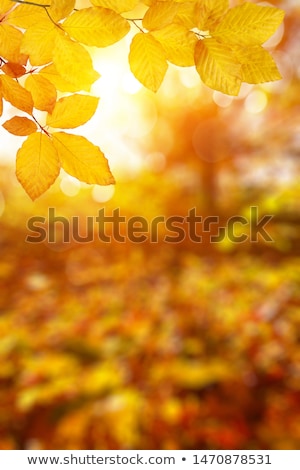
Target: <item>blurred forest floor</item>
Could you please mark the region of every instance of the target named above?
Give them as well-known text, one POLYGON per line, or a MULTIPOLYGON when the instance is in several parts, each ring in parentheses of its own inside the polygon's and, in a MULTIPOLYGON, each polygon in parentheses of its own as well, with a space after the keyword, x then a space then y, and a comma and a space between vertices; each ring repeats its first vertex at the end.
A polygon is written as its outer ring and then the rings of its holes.
MULTIPOLYGON (((119 206, 121 215, 132 215, 183 214, 198 201, 198 191, 180 191, 172 170, 161 173, 157 191, 157 174, 142 174, 129 184, 120 182, 111 201, 102 204, 93 200, 89 188, 82 189, 79 195, 71 199, 61 193, 58 184, 33 205, 15 180, 11 169, 2 168, 2 188, 6 204, 0 223, 1 258, 0 263, 1 290, 0 345, 0 448, 83 449, 269 449, 300 448, 300 293, 299 232, 293 223, 275 219, 267 226, 276 242, 231 244, 228 240, 215 245, 190 243, 168 244, 104 243, 96 239, 91 243, 61 244, 59 228, 56 243, 26 243, 25 238, 30 233, 25 224, 30 216, 47 216, 48 207, 55 207, 58 216, 80 215, 84 227, 86 214, 95 217, 102 206, 108 212, 119 206)), ((288 186, 288 196, 276 195, 290 207, 295 207, 297 193, 288 186)), ((238 213, 247 214, 244 207, 238 213)))

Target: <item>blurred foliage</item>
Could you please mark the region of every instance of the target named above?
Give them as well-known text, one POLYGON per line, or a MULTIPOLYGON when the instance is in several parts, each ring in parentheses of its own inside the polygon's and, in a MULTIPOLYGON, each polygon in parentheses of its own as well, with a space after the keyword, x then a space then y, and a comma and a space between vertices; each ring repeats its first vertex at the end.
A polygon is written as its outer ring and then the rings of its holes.
POLYGON ((174 89, 174 95, 156 97, 157 120, 149 135, 137 140, 143 160, 138 172, 118 174, 115 195, 106 202, 101 202, 101 190, 83 186, 74 198, 66 196, 65 175, 43 196, 33 204, 24 194, 11 168, 1 167, 0 230, 1 259, 0 265, 0 449, 300 449, 300 306, 299 103, 299 49, 296 45, 300 12, 289 1, 287 11, 287 28, 280 47, 284 79, 279 87, 251 87, 242 99, 233 101, 228 107, 217 106, 206 89, 197 97, 191 89, 174 89), (233 244, 227 239, 218 244, 210 244, 206 237, 201 244, 186 240, 178 244, 163 244, 164 230, 160 230, 158 244, 105 243, 96 239, 90 243, 62 243, 58 227, 56 243, 26 243, 28 218, 35 215, 47 217, 48 207, 55 207, 56 213, 66 217, 79 216, 83 236, 86 229, 86 216, 96 217, 102 207, 108 214, 118 207, 122 216, 142 215, 150 220, 159 215, 185 215, 194 206, 200 215, 219 215, 223 224, 233 215, 249 216, 249 207, 258 206, 260 215, 275 215, 267 227, 275 242, 233 244), (250 95, 258 92, 267 98, 267 107, 252 113, 250 95))
MULTIPOLYGON (((1 379, 0 442, 2 448, 122 449, 127 448, 153 449, 236 448, 298 448, 300 441, 299 415, 300 391, 299 369, 300 275, 299 255, 290 247, 294 237, 283 236, 269 248, 264 243, 235 245, 215 246, 182 243, 177 245, 117 243, 106 244, 97 240, 88 244, 25 244, 27 218, 34 214, 44 215, 54 202, 59 214, 69 216, 80 213, 84 223, 86 215, 96 215, 100 207, 121 207, 121 215, 144 214, 151 217, 160 210, 177 207, 183 211, 182 194, 167 171, 160 175, 161 192, 155 196, 156 177, 146 172, 131 182, 131 189, 125 192, 121 184, 112 200, 103 205, 92 200, 90 188, 84 189, 73 199, 64 196, 57 186, 34 207, 22 194, 9 169, 2 169, 6 209, 1 219, 1 308, 0 331, 1 379)), ((185 205, 190 208, 198 194, 187 194, 185 205)), ((277 196, 285 200, 284 191, 277 196)))

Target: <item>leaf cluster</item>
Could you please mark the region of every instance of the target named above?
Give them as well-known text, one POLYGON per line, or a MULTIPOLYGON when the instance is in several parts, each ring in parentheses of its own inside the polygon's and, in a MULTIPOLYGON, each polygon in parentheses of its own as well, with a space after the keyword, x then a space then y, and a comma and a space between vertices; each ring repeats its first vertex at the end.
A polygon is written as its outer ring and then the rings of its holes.
POLYGON ((97 108, 98 98, 89 95, 92 84, 101 76, 94 68, 92 58, 87 46, 102 48, 113 44, 124 38, 133 27, 137 32, 132 39, 128 58, 131 71, 145 87, 155 92, 159 89, 170 63, 183 67, 194 66, 205 84, 214 89, 230 95, 238 95, 242 82, 257 83, 281 79, 280 74, 271 55, 262 45, 277 29, 284 17, 284 12, 278 8, 262 6, 246 2, 230 9, 228 0, 215 1, 211 0, 142 0, 90 0, 90 6, 75 9, 75 0, 40 0, 35 1, 0 0, 0 116, 3 99, 26 115, 17 115, 3 124, 6 130, 18 136, 28 136, 17 154, 16 169, 17 178, 32 199, 39 197, 53 184, 62 168, 73 176, 86 183, 106 185, 115 183, 107 161, 101 150, 84 137, 64 132, 86 123, 93 115, 97 108), (136 10, 145 12, 142 18, 131 18, 136 10), (45 113, 44 121, 38 120, 36 111, 45 113))

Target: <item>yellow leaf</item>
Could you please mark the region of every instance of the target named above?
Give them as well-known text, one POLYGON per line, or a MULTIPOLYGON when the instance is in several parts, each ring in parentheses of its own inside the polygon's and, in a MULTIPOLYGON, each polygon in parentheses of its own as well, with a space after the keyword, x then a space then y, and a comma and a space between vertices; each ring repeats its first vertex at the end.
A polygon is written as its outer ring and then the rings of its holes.
POLYGON ((195 25, 201 30, 209 30, 217 24, 223 17, 229 8, 229 0, 202 0, 197 2, 195 10, 196 20, 195 25))
POLYGON ((239 92, 241 84, 240 73, 241 66, 237 61, 231 49, 224 44, 219 43, 213 38, 198 41, 195 50, 195 60, 196 68, 203 82, 212 89, 217 90, 229 95, 237 96, 239 92))
POLYGON ((56 102, 57 94, 55 86, 44 77, 39 74, 30 74, 26 80, 25 84, 25 88, 31 93, 34 103, 34 107, 38 109, 43 111, 52 112, 56 102))
POLYGON ((261 46, 257 45, 248 48, 240 47, 233 48, 238 61, 242 64, 241 69, 241 80, 248 83, 254 84, 278 80, 282 78, 274 60, 270 53, 261 46))
POLYGON ((22 117, 16 116, 6 121, 3 125, 3 126, 6 130, 12 134, 19 136, 26 136, 36 132, 37 128, 36 124, 31 120, 25 117, 22 117))
POLYGON ((51 21, 49 15, 54 22, 57 22, 70 14, 74 8, 75 4, 75 0, 38 0, 35 5, 35 2, 25 4, 20 4, 9 13, 6 18, 8 23, 26 29, 35 24, 41 21, 51 21), (46 9, 41 7, 43 4, 45 7, 51 3, 51 7, 47 7, 48 15, 46 9))
POLYGON ((12 4, 11 0, 0 0, 0 13, 1 15, 7 12, 13 7, 13 2, 12 4))
POLYGON ((219 24, 210 31, 211 35, 221 41, 225 44, 232 45, 248 46, 255 45, 261 45, 273 35, 283 20, 284 16, 284 11, 278 8, 262 6, 250 3, 245 3, 230 9, 219 24))
POLYGON ((192 29, 197 26, 196 25, 197 21, 196 16, 196 3, 189 2, 187 3, 179 4, 177 13, 174 19, 174 23, 179 24, 186 27, 188 29, 192 29))
POLYGON ((130 68, 135 77, 146 87, 155 92, 158 90, 165 76, 168 66, 164 49, 158 41, 149 33, 137 33, 134 37, 131 43, 129 58, 130 68))
POLYGON ((139 2, 139 0, 91 0, 91 2, 94 6, 98 6, 110 9, 116 11, 117 13, 121 13, 129 11, 135 8, 139 2))
POLYGON ((51 0, 51 6, 48 10, 49 13, 52 19, 56 22, 62 19, 67 17, 73 10, 75 6, 75 0, 51 0))
POLYGON ((53 110, 52 114, 48 114, 47 119, 47 125, 56 128, 74 128, 80 126, 90 120, 97 108, 99 99, 95 97, 86 95, 75 94, 70 96, 61 98, 56 104, 53 110))
POLYGON ((196 0, 192 2, 187 2, 179 3, 179 6, 177 14, 174 20, 175 23, 181 24, 185 26, 189 29, 197 28, 203 31, 209 30, 212 27, 216 25, 225 14, 229 7, 228 0, 196 0))
POLYGON ((82 89, 80 86, 76 86, 63 78, 57 71, 53 63, 50 64, 40 69, 39 74, 43 76, 49 80, 55 87, 58 90, 64 92, 74 92, 79 91, 82 89))
POLYGON ((60 166, 57 152, 50 138, 40 132, 36 132, 28 137, 17 153, 16 168, 16 175, 19 181, 29 196, 34 200, 46 191, 55 181, 60 171, 60 166))
POLYGON ((196 44, 198 40, 195 34, 188 30, 184 26, 177 24, 172 24, 160 29, 152 32, 153 36, 161 43, 165 51, 167 60, 176 65, 181 66, 190 66, 195 65, 194 54, 196 44))
POLYGON ((22 64, 26 64, 28 56, 20 53, 21 44, 23 37, 23 33, 19 30, 9 25, 4 23, 4 24, 0 23, 0 56, 6 59, 11 62, 22 64))
POLYGON ((56 37, 60 35, 61 32, 59 30, 54 24, 49 21, 45 21, 34 25, 28 28, 24 35, 22 44, 21 51, 29 55, 30 61, 32 65, 41 65, 46 64, 52 61, 53 51, 55 44, 56 37))
POLYGON ((2 116, 3 110, 3 103, 2 96, 0 96, 0 116, 2 116))
POLYGON ((17 63, 8 62, 2 66, 1 69, 6 75, 8 75, 13 78, 17 78, 22 76, 25 74, 26 70, 26 69, 24 66, 17 63))
POLYGON ((128 21, 112 10, 100 7, 92 7, 77 11, 67 18, 63 24, 63 29, 71 36, 78 41, 89 46, 105 47, 117 42, 129 32, 130 28, 128 21))
POLYGON ((6 20, 8 23, 18 27, 26 29, 41 22, 46 21, 50 21, 44 8, 38 7, 34 5, 24 4, 20 4, 15 8, 7 15, 6 20))
POLYGON ((68 173, 81 181, 91 184, 107 185, 114 184, 115 182, 109 168, 108 162, 104 155, 99 148, 90 142, 85 138, 81 136, 69 134, 62 132, 53 133, 53 142, 58 153, 62 168, 68 173))
POLYGON ((143 25, 145 29, 152 30, 159 29, 163 28, 168 25, 171 24, 178 10, 178 4, 171 1, 159 1, 148 9, 143 19, 143 25))
POLYGON ((19 109, 28 113, 31 114, 33 109, 33 102, 31 94, 24 88, 12 78, 6 75, 0 75, 0 87, 2 84, 2 93, 5 100, 10 102, 14 106, 19 109))
POLYGON ((53 62, 58 72, 66 81, 70 82, 81 90, 90 91, 91 86, 100 76, 93 68, 92 60, 86 49, 80 44, 60 34, 56 39, 55 47, 53 53, 53 62))

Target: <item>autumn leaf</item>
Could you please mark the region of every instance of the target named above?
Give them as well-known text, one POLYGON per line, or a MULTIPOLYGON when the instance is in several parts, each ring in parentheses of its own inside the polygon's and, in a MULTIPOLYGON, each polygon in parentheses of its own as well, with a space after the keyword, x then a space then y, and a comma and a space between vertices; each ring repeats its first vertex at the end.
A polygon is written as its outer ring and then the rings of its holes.
POLYGON ((62 92, 74 92, 81 91, 82 87, 78 85, 75 85, 71 83, 60 75, 57 70, 53 63, 50 64, 40 69, 39 74, 39 75, 43 76, 54 85, 56 89, 62 92))
POLYGON ((60 166, 57 152, 50 138, 44 134, 39 132, 36 132, 28 137, 17 153, 16 168, 16 175, 19 181, 29 196, 34 200, 46 191, 55 181, 60 171, 60 166))
POLYGON ((25 88, 31 93, 33 100, 35 108, 43 111, 52 112, 55 105, 56 101, 57 94, 55 86, 48 80, 39 74, 30 74, 26 80, 25 84, 25 88))
MULTIPOLYGON (((26 4, 20 4, 10 12, 6 17, 6 22, 17 27, 26 29, 32 26, 40 23, 46 21, 50 21, 44 8, 41 8, 34 5, 26 4)), ((39 0, 39 3, 44 3, 39 0)))
POLYGON ((0 116, 2 116, 3 110, 3 100, 1 94, 0 96, 0 116))
POLYGON ((177 13, 174 19, 174 24, 179 24, 183 26, 188 29, 192 29, 196 27, 197 19, 196 15, 196 11, 197 3, 192 2, 188 2, 186 3, 179 3, 177 13))
POLYGON ((55 47, 53 53, 53 62, 58 72, 66 81, 70 82, 81 90, 90 91, 91 85, 101 76, 94 70, 92 60, 87 50, 80 44, 60 34, 56 39, 55 47))
POLYGON ((160 29, 170 24, 174 19, 178 10, 178 4, 171 1, 159 1, 152 5, 147 11, 143 19, 143 25, 145 29, 151 30, 160 29))
MULTIPOLYGON (((50 128, 69 129, 83 125, 95 114, 99 98, 75 93, 89 90, 100 75, 95 69, 88 47, 106 47, 124 38, 133 27, 139 30, 132 39, 128 58, 131 73, 147 88, 156 93, 162 83, 168 68, 168 62, 183 67, 195 66, 203 82, 213 89, 235 96, 239 93, 241 82, 258 83, 281 79, 280 74, 271 54, 261 46, 277 29, 285 16, 281 9, 246 2, 229 9, 229 0, 99 0, 92 0, 81 5, 74 0, 40 0, 36 3, 0 0, 0 68, 1 114, 3 109, 2 98, 19 110, 32 114, 33 108, 47 112, 46 123, 50 128), (61 97, 57 102, 57 92, 72 94, 61 97)), ((85 181, 103 181, 107 184, 113 180, 106 160, 100 149, 82 137, 73 136, 60 132, 48 137, 59 153, 65 168, 69 168, 71 174, 85 181), (85 164, 88 152, 93 156, 91 165, 85 164), (75 141, 81 153, 75 146, 75 141)), ((36 135, 37 125, 29 119, 16 116, 4 123, 4 127, 11 132, 20 135, 36 135)), ((33 142, 38 137, 33 137, 25 142, 33 142)), ((44 137, 45 132, 40 140, 46 146, 44 137)))
POLYGON ((8 75, 13 78, 18 78, 22 76, 26 73, 26 69, 24 65, 16 64, 18 63, 6 62, 1 68, 2 71, 7 75, 8 75))
POLYGON ((220 23, 213 29, 209 33, 224 44, 245 46, 260 45, 269 39, 275 32, 284 19, 284 11, 274 7, 267 7, 246 2, 243 4, 230 9, 228 11, 220 23))
POLYGON ((176 65, 181 66, 190 66, 195 65, 194 54, 196 44, 198 40, 195 34, 184 27, 185 26, 172 24, 152 32, 153 37, 159 41, 165 52, 167 60, 176 65))
POLYGON ((21 53, 20 49, 23 36, 22 32, 14 27, 4 23, 0 23, 0 56, 6 59, 11 62, 16 63, 23 65, 27 63, 28 55, 21 53))
POLYGON ((241 66, 237 61, 231 49, 224 44, 220 44, 213 38, 209 38, 198 42, 195 49, 195 60, 196 68, 203 82, 208 86, 223 93, 230 95, 237 96, 241 85, 240 73, 241 66))
POLYGON ((37 128, 36 124, 31 120, 25 117, 22 117, 16 116, 6 121, 3 125, 3 126, 6 130, 12 134, 19 136, 26 136, 36 132, 37 128))
POLYGON ((134 37, 131 44, 129 56, 130 69, 137 79, 146 87, 155 92, 159 89, 167 70, 168 66, 166 59, 166 55, 164 50, 160 43, 155 39, 151 33, 137 33, 134 37))
POLYGON ((75 6, 75 0, 51 0, 51 5, 48 11, 51 17, 56 22, 62 19, 67 17, 73 10, 75 6))
POLYGON ((248 83, 255 84, 278 80, 282 78, 274 60, 270 53, 261 46, 260 45, 245 48, 243 47, 235 47, 234 52, 237 59, 241 64, 241 80, 248 83))
POLYGON ((21 49, 22 52, 28 54, 32 65, 43 65, 48 63, 52 61, 53 57, 53 52, 55 44, 56 38, 61 33, 57 27, 48 20, 30 26, 24 34, 21 49))
POLYGON ((19 109, 28 113, 31 114, 33 109, 33 100, 31 94, 17 82, 12 78, 6 75, 0 75, 0 87, 2 84, 2 93, 5 100, 10 102, 14 106, 19 109))
POLYGON ((51 127, 68 129, 80 126, 87 122, 94 114, 98 105, 99 99, 95 97, 86 95, 75 94, 70 96, 61 98, 56 104, 52 113, 47 115, 47 125, 51 127))
POLYGON ((3 14, 8 12, 13 6, 11 0, 0 0, 0 14, 3 14))
POLYGON ((59 156, 62 168, 68 173, 81 181, 91 184, 107 185, 114 184, 114 179, 110 171, 107 160, 99 148, 90 142, 85 138, 81 136, 69 134, 62 132, 53 133, 53 142, 59 156))
POLYGON ((209 30, 215 26, 223 17, 229 8, 229 0, 218 0, 217 2, 214 0, 201 0, 196 3, 195 10, 195 26, 202 30, 209 30))
POLYGON ((98 6, 106 8, 113 10, 118 13, 121 13, 126 12, 132 10, 138 5, 139 1, 140 0, 91 0, 91 2, 94 6, 98 6))
POLYGON ((114 11, 105 8, 97 7, 91 7, 74 12, 62 25, 63 29, 74 39, 88 46, 105 47, 115 43, 124 37, 129 32, 130 28, 128 21, 114 11))

